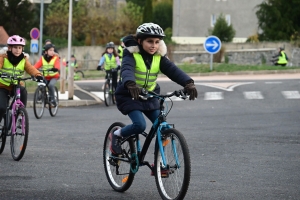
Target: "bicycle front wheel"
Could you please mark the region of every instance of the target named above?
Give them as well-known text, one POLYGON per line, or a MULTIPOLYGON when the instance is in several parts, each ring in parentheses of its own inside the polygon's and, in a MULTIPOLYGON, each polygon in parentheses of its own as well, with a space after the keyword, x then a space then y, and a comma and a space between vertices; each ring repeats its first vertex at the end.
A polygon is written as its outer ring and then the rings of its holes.
MULTIPOLYGON (((117 122, 111 125, 107 131, 104 142, 103 153, 103 162, 106 176, 109 183, 113 189, 119 192, 123 192, 127 190, 131 185, 133 181, 134 177, 134 173, 132 173, 130 168, 131 168, 129 159, 124 155, 123 154, 118 156, 113 155, 110 149, 111 141, 111 140, 109 136, 112 130, 118 127, 118 128, 126 126, 123 123, 117 122)), ((123 150, 127 153, 129 157, 134 153, 136 153, 135 149, 134 142, 132 139, 130 139, 126 141, 121 145, 123 150)))
POLYGON ((104 87, 104 97, 105 105, 108 106, 112 103, 112 94, 111 96, 112 89, 112 85, 111 85, 109 80, 106 80, 104 87))
POLYGON ((37 119, 39 119, 43 116, 45 105, 45 97, 43 91, 43 89, 39 87, 37 87, 34 94, 33 106, 34 114, 37 119))
POLYGON ((172 129, 165 130, 162 134, 163 150, 163 154, 167 163, 163 165, 162 153, 159 149, 157 144, 155 150, 154 171, 156 183, 160 196, 164 199, 183 199, 185 196, 189 186, 190 179, 191 167, 189 151, 188 146, 185 139, 181 133, 177 130, 172 128, 172 129))
POLYGON ((25 152, 27 145, 29 130, 29 121, 28 114, 25 108, 19 108, 17 111, 15 118, 16 121, 15 130, 12 130, 11 141, 11 152, 12 156, 15 161, 19 161, 23 156, 25 152))
POLYGON ((50 104, 49 109, 50 114, 52 117, 56 116, 57 112, 58 112, 59 102, 58 90, 57 87, 53 87, 55 88, 54 95, 54 97, 56 102, 56 106, 54 107, 53 108, 50 104))
POLYGON ((6 130, 5 125, 5 117, 3 117, 0 123, 0 154, 2 153, 5 147, 6 141, 6 132, 5 128, 6 130))

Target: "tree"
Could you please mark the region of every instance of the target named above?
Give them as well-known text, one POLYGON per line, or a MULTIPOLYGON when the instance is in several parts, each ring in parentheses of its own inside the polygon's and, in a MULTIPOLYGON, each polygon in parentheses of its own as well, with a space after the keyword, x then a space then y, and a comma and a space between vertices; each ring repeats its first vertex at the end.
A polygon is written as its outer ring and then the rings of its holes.
POLYGON ((153 20, 153 11, 152 0, 146 0, 146 1, 143 13, 143 23, 145 23, 152 22, 153 20))
POLYGON ((133 34, 137 28, 142 22, 143 16, 143 11, 142 7, 141 7, 136 4, 130 2, 128 3, 127 3, 125 7, 123 7, 121 13, 120 11, 120 15, 118 15, 116 27, 117 31, 120 35, 120 38, 129 34, 133 34))
POLYGON ((145 4, 146 4, 146 0, 126 0, 127 3, 132 3, 138 5, 139 7, 144 8, 145 4))
POLYGON ((256 14, 258 19, 258 26, 261 30, 263 32, 259 34, 259 39, 267 41, 273 40, 289 40, 292 35, 300 31, 300 0, 288 0, 290 1, 282 0, 267 0, 257 6, 256 14))
POLYGON ((30 32, 36 22, 35 20, 34 5, 27 0, 21 1, 23 0, 0 0, 0 14, 1 12, 0 22, 1 26, 3 26, 8 34, 11 35, 19 35, 26 38, 29 38, 30 32))
POLYGON ((235 31, 231 23, 229 26, 224 16, 221 14, 216 21, 216 22, 213 29, 209 29, 209 35, 214 35, 218 37, 222 42, 231 42, 233 39, 235 35, 235 31))
POLYGON ((172 19, 173 13, 173 6, 171 2, 162 1, 162 2, 156 4, 156 6, 154 6, 153 17, 153 22, 160 25, 163 29, 164 30, 168 28, 172 28, 172 23, 173 17, 172 19))

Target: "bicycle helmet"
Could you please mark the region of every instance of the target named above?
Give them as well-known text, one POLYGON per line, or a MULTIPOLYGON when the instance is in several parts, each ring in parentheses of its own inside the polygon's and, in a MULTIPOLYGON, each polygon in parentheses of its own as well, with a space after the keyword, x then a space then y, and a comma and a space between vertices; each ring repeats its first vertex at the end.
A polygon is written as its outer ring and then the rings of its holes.
POLYGON ((163 30, 159 25, 152 23, 144 23, 137 28, 136 33, 136 34, 138 38, 143 37, 156 37, 161 38, 165 37, 164 31, 163 30))
POLYGON ((44 51, 46 51, 50 49, 51 48, 55 48, 55 45, 51 44, 48 44, 44 46, 44 51))
POLYGON ((21 37, 18 35, 14 35, 10 37, 9 37, 7 41, 7 45, 13 46, 14 45, 18 45, 25 46, 25 39, 21 37))
POLYGON ((113 42, 110 42, 106 44, 106 48, 114 48, 115 46, 113 42))
POLYGON ((283 51, 285 49, 283 47, 279 47, 280 51, 283 51))

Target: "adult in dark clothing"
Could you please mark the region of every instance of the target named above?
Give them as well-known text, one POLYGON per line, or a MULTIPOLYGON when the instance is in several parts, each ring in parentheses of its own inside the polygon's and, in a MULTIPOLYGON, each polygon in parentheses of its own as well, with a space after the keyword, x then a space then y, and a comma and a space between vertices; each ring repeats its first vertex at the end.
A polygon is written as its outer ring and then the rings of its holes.
POLYGON ((144 23, 137 28, 135 35, 126 36, 123 40, 125 46, 122 63, 121 72, 122 79, 119 83, 115 93, 118 110, 119 109, 123 115, 128 115, 133 123, 122 128, 113 129, 111 135, 110 133, 111 143, 110 150, 115 154, 121 154, 121 148, 118 141, 120 137, 125 137, 134 134, 141 134, 146 128, 146 122, 143 113, 153 123, 159 114, 159 102, 157 98, 151 98, 147 100, 142 100, 139 98, 139 94, 141 87, 160 94, 160 86, 156 83, 157 76, 160 71, 172 80, 186 89, 190 100, 197 98, 197 91, 193 80, 166 57, 167 49, 163 40, 162 40, 165 35, 162 29, 159 25, 152 23, 144 23))

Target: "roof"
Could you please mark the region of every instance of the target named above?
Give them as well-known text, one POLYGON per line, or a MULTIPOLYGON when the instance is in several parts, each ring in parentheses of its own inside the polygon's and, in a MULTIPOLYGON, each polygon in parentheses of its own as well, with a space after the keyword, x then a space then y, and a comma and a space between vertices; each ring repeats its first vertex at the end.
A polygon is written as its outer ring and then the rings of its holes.
POLYGON ((7 40, 9 37, 9 36, 5 30, 3 26, 0 26, 0 45, 6 45, 7 44, 7 40))

